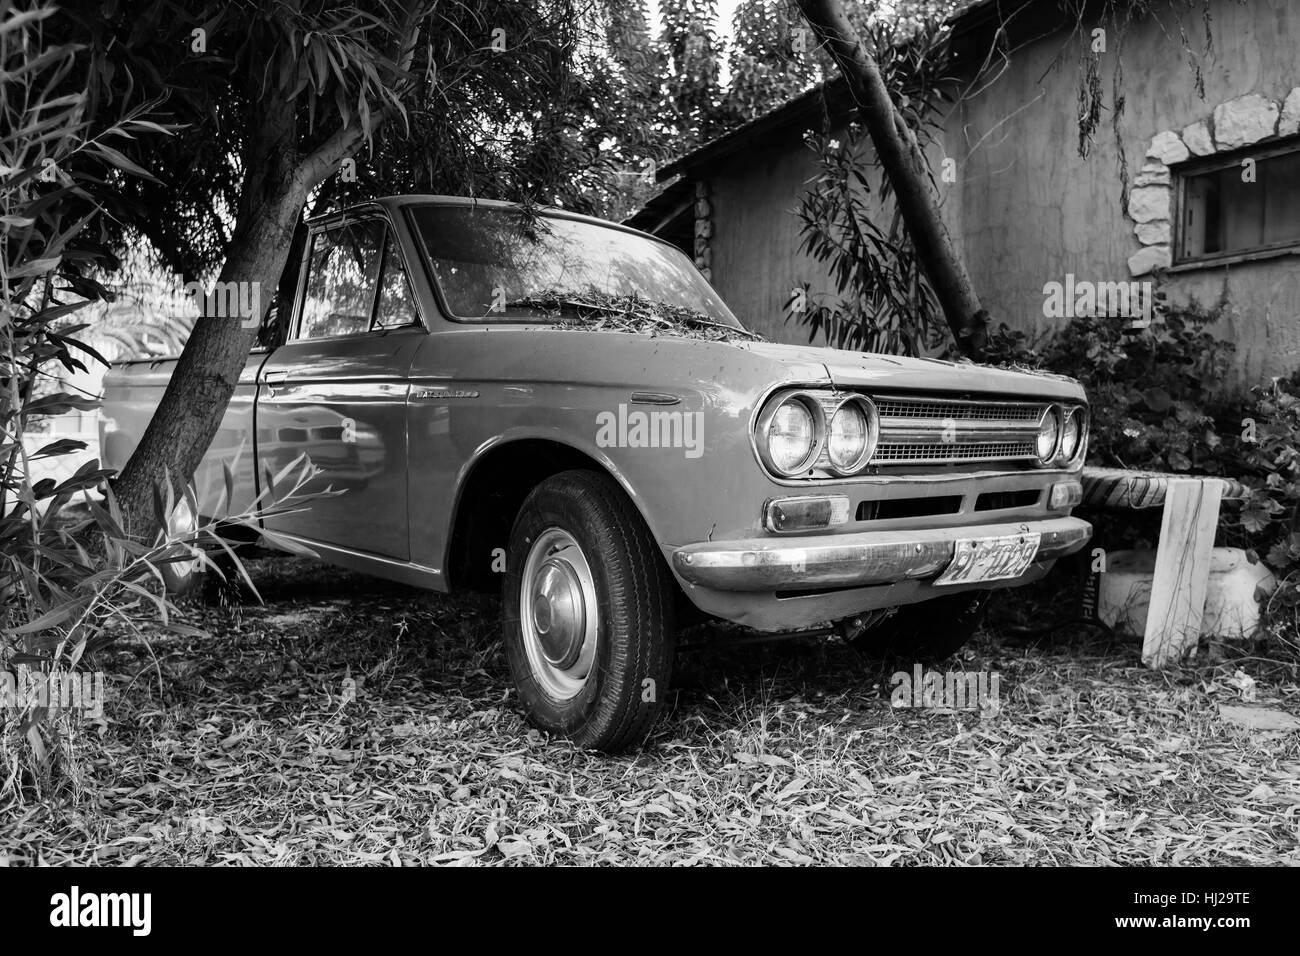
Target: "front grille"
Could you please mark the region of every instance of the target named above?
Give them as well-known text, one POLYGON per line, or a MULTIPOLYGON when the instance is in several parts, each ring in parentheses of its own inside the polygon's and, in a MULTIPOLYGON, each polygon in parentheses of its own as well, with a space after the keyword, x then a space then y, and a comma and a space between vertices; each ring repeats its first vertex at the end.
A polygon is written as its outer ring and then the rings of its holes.
POLYGON ((1004 460, 1032 457, 1034 453, 1034 442, 964 443, 891 443, 881 442, 871 460, 875 462, 959 461, 1004 460))
POLYGON ((942 401, 882 398, 875 401, 881 418, 894 418, 906 420, 950 418, 957 421, 983 419, 991 421, 1028 421, 1036 424, 1041 416, 1044 405, 1040 403, 1013 403, 942 401))
POLYGON ((883 465, 1028 461, 1036 458, 1036 440, 1039 422, 1049 405, 1045 402, 946 399, 921 396, 874 396, 880 419, 879 443, 871 461, 883 465))

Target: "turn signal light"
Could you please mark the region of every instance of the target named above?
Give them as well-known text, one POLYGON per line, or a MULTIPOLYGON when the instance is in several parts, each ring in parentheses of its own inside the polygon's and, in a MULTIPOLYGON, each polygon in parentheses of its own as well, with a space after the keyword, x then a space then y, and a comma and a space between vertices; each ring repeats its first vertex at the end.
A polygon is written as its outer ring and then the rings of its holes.
POLYGON ((764 524, 767 529, 774 532, 785 532, 818 530, 844 524, 849 518, 849 501, 845 495, 825 496, 795 496, 768 500, 764 509, 764 524))

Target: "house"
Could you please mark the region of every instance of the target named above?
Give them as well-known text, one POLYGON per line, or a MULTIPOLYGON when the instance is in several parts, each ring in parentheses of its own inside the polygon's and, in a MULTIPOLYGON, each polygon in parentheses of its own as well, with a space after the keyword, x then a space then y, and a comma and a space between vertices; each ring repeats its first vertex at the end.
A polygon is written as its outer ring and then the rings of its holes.
MULTIPOLYGON (((1245 385, 1300 369, 1300 4, 1293 0, 1205 0, 1148 0, 1144 3, 1087 4, 1080 28, 1057 0, 979 0, 953 21, 954 68, 967 94, 941 117, 929 154, 947 225, 992 319, 1038 335, 1069 318, 1060 301, 1077 287, 1145 289, 1173 305, 1226 303, 1216 334, 1236 344, 1236 374, 1245 385), (1083 54, 1093 52, 1106 104, 1087 159, 1079 155, 1078 121, 1083 54), (1124 108, 1112 129, 1112 79, 1120 57, 1124 108), (1117 6, 1124 28, 1097 18, 1102 6, 1117 6)), ((793 287, 807 281, 814 291, 834 291, 825 267, 800 254, 800 225, 794 210, 819 165, 803 137, 809 129, 839 134, 853 114, 843 82, 837 79, 803 95, 661 168, 667 189, 628 221, 694 253, 722 295, 748 326, 777 341, 806 342, 808 330, 785 318, 793 287)))

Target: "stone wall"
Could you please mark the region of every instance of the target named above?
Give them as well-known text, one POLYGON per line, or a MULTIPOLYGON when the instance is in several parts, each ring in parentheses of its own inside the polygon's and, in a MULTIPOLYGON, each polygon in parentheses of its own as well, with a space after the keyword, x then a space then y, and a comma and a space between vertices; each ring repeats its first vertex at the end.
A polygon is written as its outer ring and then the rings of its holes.
POLYGON ((1259 93, 1250 93, 1219 104, 1206 119, 1199 120, 1178 132, 1164 130, 1153 136, 1145 155, 1147 160, 1134 180, 1127 211, 1140 247, 1127 261, 1132 276, 1141 276, 1172 265, 1172 230, 1173 184, 1170 166, 1197 157, 1209 156, 1289 137, 1300 132, 1300 87, 1294 87, 1281 102, 1259 93))

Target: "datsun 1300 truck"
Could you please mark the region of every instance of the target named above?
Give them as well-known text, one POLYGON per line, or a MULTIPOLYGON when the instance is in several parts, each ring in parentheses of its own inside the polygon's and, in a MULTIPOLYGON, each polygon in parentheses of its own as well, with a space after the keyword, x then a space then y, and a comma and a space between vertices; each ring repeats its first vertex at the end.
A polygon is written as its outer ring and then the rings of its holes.
MULTIPOLYGON (((503 641, 523 710, 534 724, 586 747, 615 750, 641 741, 667 693, 676 629, 687 617, 709 616, 767 633, 831 627, 866 645, 919 655, 950 652, 969 636, 988 592, 1033 581, 1089 539, 1090 525, 1074 516, 1089 423, 1084 392, 1069 379, 975 365, 766 343, 748 333, 682 251, 650 235, 573 213, 446 197, 408 196, 375 201, 312 221, 285 342, 252 353, 195 483, 220 487, 222 467, 234 467, 235 495, 220 507, 246 508, 276 473, 305 452, 320 470, 311 487, 339 490, 296 513, 265 518, 262 528, 330 563, 433 590, 500 589, 503 641)), ((164 360, 127 363, 107 376, 101 453, 108 467, 122 467, 146 426, 172 370, 164 360)))

